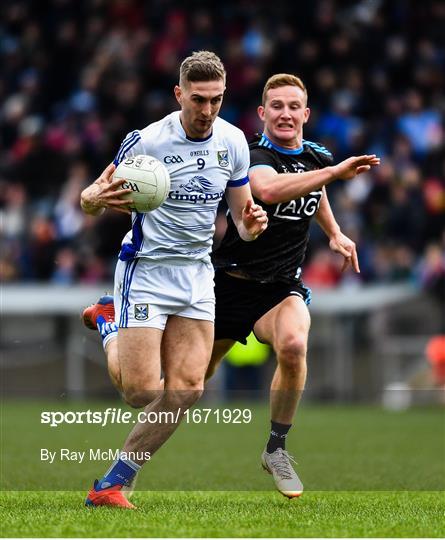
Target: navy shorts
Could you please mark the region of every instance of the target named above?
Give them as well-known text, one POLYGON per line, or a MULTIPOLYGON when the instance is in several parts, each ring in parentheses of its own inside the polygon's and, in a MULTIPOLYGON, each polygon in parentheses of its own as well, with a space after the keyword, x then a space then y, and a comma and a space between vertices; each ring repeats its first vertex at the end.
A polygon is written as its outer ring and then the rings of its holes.
POLYGON ((215 273, 215 293, 216 301, 215 324, 215 339, 230 339, 245 343, 255 324, 262 316, 286 298, 293 295, 301 297, 308 306, 311 299, 311 292, 309 288, 305 287, 301 281, 296 281, 292 283, 277 282, 271 283, 263 283, 231 276, 222 269, 217 269, 215 273))

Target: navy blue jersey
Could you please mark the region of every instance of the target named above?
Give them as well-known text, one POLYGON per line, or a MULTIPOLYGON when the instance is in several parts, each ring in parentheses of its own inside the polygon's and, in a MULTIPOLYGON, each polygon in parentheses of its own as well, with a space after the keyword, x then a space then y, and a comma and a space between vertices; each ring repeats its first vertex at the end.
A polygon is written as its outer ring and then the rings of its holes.
MULTIPOLYGON (((267 230, 254 241, 246 242, 241 239, 229 213, 228 216, 228 228, 220 246, 215 251, 211 257, 216 268, 236 269, 250 279, 263 282, 292 282, 299 279, 309 237, 309 229, 310 221, 319 208, 322 195, 322 188, 299 198, 287 202, 268 205, 254 196, 255 202, 259 204, 267 211, 269 221, 267 230)), ((320 144, 304 140, 301 148, 293 150, 284 149, 274 144, 263 134, 250 143, 250 167, 267 166, 274 168, 278 173, 300 173, 325 167, 333 164, 333 155, 320 144)))

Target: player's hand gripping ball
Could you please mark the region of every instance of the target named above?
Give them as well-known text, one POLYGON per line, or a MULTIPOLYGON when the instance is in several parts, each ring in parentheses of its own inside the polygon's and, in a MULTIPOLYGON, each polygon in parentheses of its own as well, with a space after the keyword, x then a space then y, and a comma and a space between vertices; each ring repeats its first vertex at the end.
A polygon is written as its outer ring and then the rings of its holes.
POLYGON ((130 189, 133 191, 122 196, 123 199, 130 199, 134 202, 128 207, 132 210, 143 213, 151 211, 159 207, 166 200, 170 187, 170 176, 165 166, 157 159, 148 155, 138 155, 133 157, 129 157, 123 160, 117 167, 113 176, 114 179, 125 179, 126 181, 121 185, 121 189, 130 189))

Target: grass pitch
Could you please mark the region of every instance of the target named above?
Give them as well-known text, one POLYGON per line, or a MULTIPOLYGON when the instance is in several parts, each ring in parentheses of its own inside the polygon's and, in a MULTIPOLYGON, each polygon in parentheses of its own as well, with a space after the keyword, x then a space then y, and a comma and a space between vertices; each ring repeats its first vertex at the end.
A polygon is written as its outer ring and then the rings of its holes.
POLYGON ((299 499, 288 500, 274 492, 137 492, 132 499, 139 507, 137 511, 115 510, 106 508, 86 509, 80 505, 85 493, 75 492, 8 492, 4 498, 1 522, 2 536, 28 537, 267 537, 443 537, 445 530, 443 519, 444 506, 443 493, 419 492, 308 492, 299 499))
POLYGON ((383 537, 445 537, 445 412, 438 408, 414 409, 397 413, 370 407, 323 407, 303 406, 287 445, 298 458, 298 471, 307 489, 301 498, 289 501, 274 490, 271 478, 260 469, 259 459, 268 432, 268 411, 265 405, 241 405, 252 409, 253 421, 248 425, 184 424, 144 469, 132 500, 139 508, 135 512, 105 508, 87 509, 82 505, 91 480, 106 471, 108 463, 86 461, 82 464, 62 462, 42 463, 39 456, 40 448, 56 448, 120 447, 130 426, 115 425, 104 428, 88 425, 75 425, 52 428, 39 424, 41 410, 66 410, 103 409, 110 404, 91 402, 79 404, 10 402, 2 406, 2 503, 0 525, 2 537, 383 537))

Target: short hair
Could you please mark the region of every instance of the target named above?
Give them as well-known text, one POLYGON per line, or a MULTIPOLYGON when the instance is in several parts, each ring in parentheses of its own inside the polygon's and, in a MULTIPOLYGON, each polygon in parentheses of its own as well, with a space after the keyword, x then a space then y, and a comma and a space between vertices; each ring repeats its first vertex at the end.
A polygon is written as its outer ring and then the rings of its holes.
POLYGON ((268 79, 264 87, 262 97, 262 105, 265 106, 267 92, 271 89, 279 88, 285 86, 295 86, 300 88, 304 93, 307 101, 308 96, 306 87, 302 80, 298 77, 292 74, 280 73, 272 76, 268 79))
POLYGON ((226 72, 223 64, 220 58, 215 53, 208 51, 200 51, 198 52, 194 52, 188 57, 183 60, 180 67, 180 73, 179 84, 183 85, 187 82, 194 82, 213 81, 222 79, 225 83, 226 76, 226 72))

